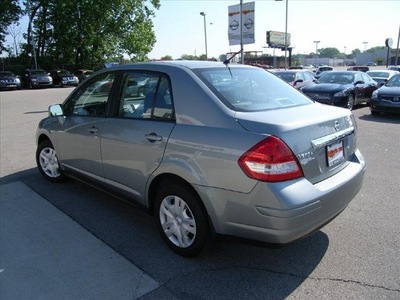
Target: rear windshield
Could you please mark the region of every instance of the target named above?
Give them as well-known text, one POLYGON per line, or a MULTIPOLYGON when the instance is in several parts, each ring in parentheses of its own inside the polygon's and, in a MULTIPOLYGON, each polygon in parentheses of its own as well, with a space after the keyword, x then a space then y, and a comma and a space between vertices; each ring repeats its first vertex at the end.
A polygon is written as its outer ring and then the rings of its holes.
POLYGON ((233 68, 224 67, 220 68, 200 69, 194 71, 200 78, 216 95, 229 108, 237 111, 250 112, 267 110, 304 105, 311 103, 313 102, 292 87, 274 75, 260 68, 233 68))

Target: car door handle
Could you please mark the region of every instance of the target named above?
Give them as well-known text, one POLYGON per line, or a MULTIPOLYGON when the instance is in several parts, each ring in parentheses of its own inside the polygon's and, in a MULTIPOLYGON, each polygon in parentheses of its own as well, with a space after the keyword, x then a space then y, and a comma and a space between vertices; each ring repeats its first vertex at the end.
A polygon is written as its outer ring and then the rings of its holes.
POLYGON ((152 132, 147 134, 146 133, 145 138, 151 142, 162 141, 163 137, 156 134, 157 133, 152 132))
POLYGON ((93 127, 88 128, 87 131, 92 134, 98 134, 99 130, 98 128, 93 126, 93 127))

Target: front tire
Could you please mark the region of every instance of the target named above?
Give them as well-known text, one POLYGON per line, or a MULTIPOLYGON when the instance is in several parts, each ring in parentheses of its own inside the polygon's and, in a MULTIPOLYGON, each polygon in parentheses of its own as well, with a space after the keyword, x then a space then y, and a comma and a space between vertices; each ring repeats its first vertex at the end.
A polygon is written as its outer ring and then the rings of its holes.
POLYGON ((350 110, 350 112, 353 108, 355 104, 355 99, 353 95, 349 95, 348 100, 347 98, 346 108, 350 110))
POLYGON ((376 116, 380 115, 381 112, 379 111, 371 110, 371 114, 374 116, 376 116))
POLYGON ((59 163, 58 157, 56 152, 52 144, 49 140, 41 142, 38 146, 36 153, 36 160, 39 170, 46 180, 53 182, 60 182, 65 181, 66 177, 62 172, 59 163))
POLYGON ((201 204, 198 196, 192 191, 181 184, 174 182, 165 182, 158 191, 156 195, 155 204, 155 214, 157 225, 163 239, 171 249, 180 255, 187 257, 192 257, 196 256, 202 252, 210 240, 210 227, 205 210, 201 204))

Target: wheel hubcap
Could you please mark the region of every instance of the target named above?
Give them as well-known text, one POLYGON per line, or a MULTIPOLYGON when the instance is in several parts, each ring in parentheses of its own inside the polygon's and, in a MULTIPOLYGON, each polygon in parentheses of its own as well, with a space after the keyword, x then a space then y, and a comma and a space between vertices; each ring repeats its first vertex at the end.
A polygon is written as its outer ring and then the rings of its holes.
POLYGON ((348 103, 347 102, 347 107, 349 110, 353 110, 352 109, 354 105, 355 100, 354 99, 352 96, 349 96, 348 103))
POLYGON ((56 178, 61 175, 60 174, 59 166, 58 161, 55 150, 51 148, 44 148, 40 153, 39 160, 41 168, 46 175, 52 178, 56 178))
POLYGON ((161 225, 165 234, 172 243, 177 246, 182 248, 186 248, 192 245, 195 239, 196 235, 196 223, 193 215, 189 207, 184 200, 179 197, 175 196, 167 196, 161 203, 159 215, 161 225))

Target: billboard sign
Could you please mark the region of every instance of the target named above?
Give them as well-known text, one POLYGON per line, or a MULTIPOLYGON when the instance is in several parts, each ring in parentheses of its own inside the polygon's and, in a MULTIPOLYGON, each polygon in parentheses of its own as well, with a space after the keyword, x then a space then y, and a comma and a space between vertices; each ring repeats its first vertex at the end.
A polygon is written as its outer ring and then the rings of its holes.
MULTIPOLYGON (((267 31, 267 43, 269 47, 274 48, 284 48, 285 46, 285 33, 283 32, 271 31, 267 31)), ((287 35, 287 47, 289 47, 291 43, 290 42, 291 36, 289 32, 287 35)))
POLYGON ((255 9, 255 2, 251 2, 247 3, 242 3, 242 18, 240 18, 240 11, 241 13, 240 5, 234 5, 228 7, 228 31, 229 45, 240 45, 241 41, 241 32, 242 34, 242 40, 243 44, 251 44, 255 42, 254 31, 255 9), (241 28, 241 20, 242 22, 242 31, 241 28))

